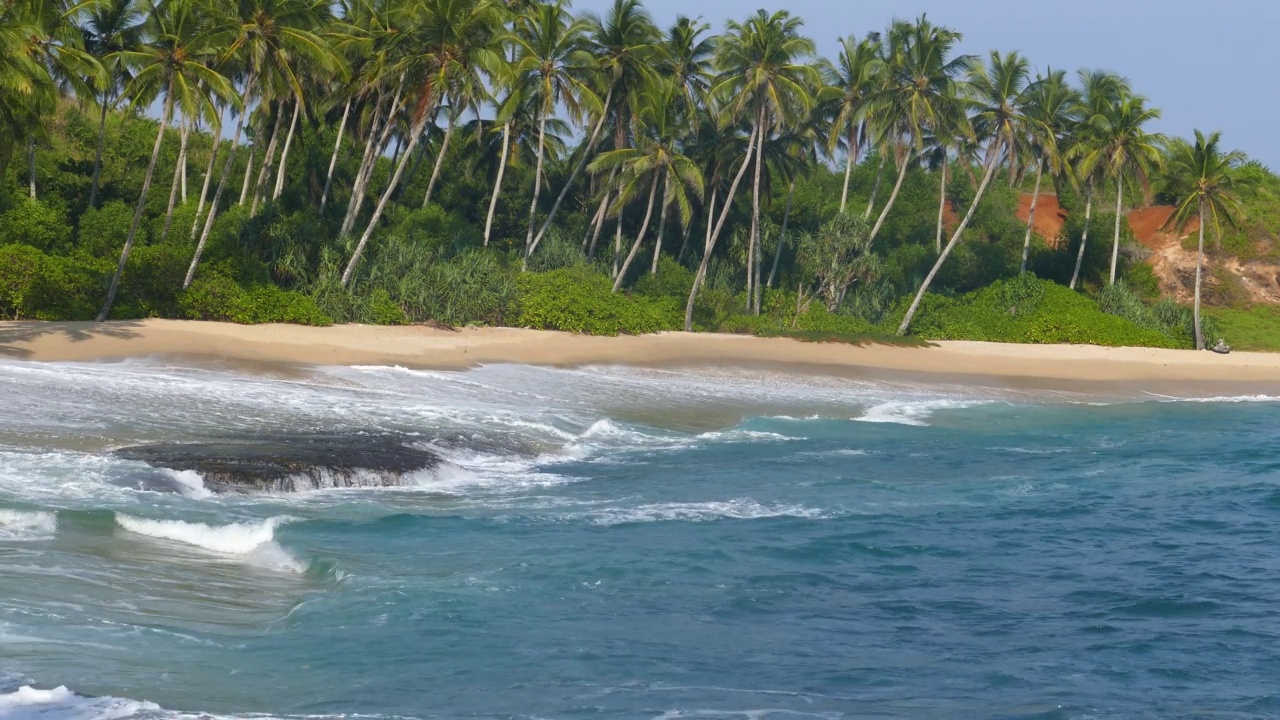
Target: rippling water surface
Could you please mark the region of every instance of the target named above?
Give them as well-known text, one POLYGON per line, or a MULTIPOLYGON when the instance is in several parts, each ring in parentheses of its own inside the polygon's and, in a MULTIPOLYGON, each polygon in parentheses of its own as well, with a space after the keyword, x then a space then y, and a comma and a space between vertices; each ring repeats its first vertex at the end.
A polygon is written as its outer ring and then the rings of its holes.
POLYGON ((1102 396, 802 377, 762 370, 672 371, 612 368, 561 370, 499 365, 456 374, 367 367, 252 374, 155 362, 58 364, 0 361, 0 717, 5 720, 324 716, 482 718, 1265 718, 1280 713, 1280 406, 1264 396, 1180 401, 1138 394, 1102 396), (111 449, 139 442, 243 438, 306 432, 402 433, 448 460, 397 488, 236 497, 211 496, 195 473, 166 471, 111 457, 111 449))

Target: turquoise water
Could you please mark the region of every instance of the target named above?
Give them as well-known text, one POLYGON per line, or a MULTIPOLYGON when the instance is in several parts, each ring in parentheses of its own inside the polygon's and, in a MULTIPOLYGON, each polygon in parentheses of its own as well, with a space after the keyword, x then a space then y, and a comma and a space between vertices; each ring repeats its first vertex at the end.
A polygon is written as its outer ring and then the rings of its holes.
POLYGON ((282 716, 493 718, 1259 718, 1280 716, 1280 405, 1262 396, 1181 401, 1134 392, 1090 395, 799 377, 764 370, 670 371, 611 368, 562 370, 497 365, 463 373, 429 373, 390 368, 339 368, 268 375, 149 362, 61 365, 0 362, 0 717, 6 720, 282 716), (403 432, 450 461, 394 490, 330 490, 287 496, 211 497, 194 478, 112 458, 109 449, 135 442, 240 437, 285 432, 403 432))

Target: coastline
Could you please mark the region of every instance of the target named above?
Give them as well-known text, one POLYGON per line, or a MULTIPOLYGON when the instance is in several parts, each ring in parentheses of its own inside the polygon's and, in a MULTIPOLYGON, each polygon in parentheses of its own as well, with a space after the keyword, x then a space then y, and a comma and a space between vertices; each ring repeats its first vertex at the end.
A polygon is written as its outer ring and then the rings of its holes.
POLYGON ((1061 345, 1022 345, 945 340, 927 348, 804 342, 786 338, 672 332, 640 336, 604 337, 515 328, 462 328, 456 332, 420 326, 364 326, 239 325, 228 323, 152 319, 106 323, 17 321, 0 322, 0 357, 40 361, 111 361, 154 356, 180 356, 213 361, 274 365, 396 365, 419 369, 455 370, 498 362, 566 367, 596 364, 615 364, 662 367, 767 366, 799 372, 856 377, 910 376, 936 378, 947 376, 969 382, 984 379, 1002 384, 1089 383, 1195 384, 1280 389, 1280 354, 1239 352, 1227 355, 1181 350, 1061 345))

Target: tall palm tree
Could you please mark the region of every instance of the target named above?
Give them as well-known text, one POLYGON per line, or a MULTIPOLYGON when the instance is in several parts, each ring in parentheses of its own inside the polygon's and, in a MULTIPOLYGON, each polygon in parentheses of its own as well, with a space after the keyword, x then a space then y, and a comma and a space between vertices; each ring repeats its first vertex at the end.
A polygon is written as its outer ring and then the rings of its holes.
POLYGON ((714 38, 704 36, 711 29, 709 24, 681 15, 667 31, 663 44, 659 75, 678 89, 678 95, 688 113, 693 113, 702 98, 710 88, 712 77, 711 61, 714 51, 714 38))
POLYGON ((224 19, 218 19, 231 27, 227 34, 232 38, 219 58, 219 63, 240 62, 245 67, 245 79, 238 103, 241 110, 226 156, 220 178, 183 284, 184 289, 190 286, 204 248, 217 216, 222 195, 228 180, 247 116, 253 102, 262 100, 262 88, 278 82, 294 92, 297 97, 304 92, 294 69, 302 58, 336 68, 336 61, 331 49, 314 30, 329 11, 328 4, 314 0, 238 0, 224 19))
POLYGON ((1105 167, 1099 163, 1086 168, 1084 161, 1090 151, 1101 143, 1097 135, 1098 124, 1090 121, 1100 116, 1129 92, 1128 81, 1118 75, 1101 71, 1080 71, 1081 86, 1080 103, 1075 115, 1079 118, 1066 151, 1068 163, 1065 168, 1073 179, 1084 184, 1086 205, 1083 231, 1069 288, 1074 290, 1079 280, 1091 224, 1094 191, 1105 179, 1105 167))
POLYGON ((341 281, 344 287, 350 282, 364 250, 420 141, 428 119, 434 115, 446 94, 457 84, 471 82, 479 72, 496 67, 502 58, 494 51, 493 36, 500 31, 502 17, 500 7, 492 0, 416 0, 404 17, 413 24, 406 32, 406 45, 415 50, 398 63, 398 71, 417 85, 407 144, 381 197, 342 275, 341 281))
POLYGON ((105 128, 108 111, 115 107, 129 78, 129 68, 121 59, 121 52, 137 47, 143 39, 142 28, 146 17, 139 0, 102 0, 89 8, 79 22, 84 50, 96 59, 103 70, 94 86, 94 99, 99 107, 99 123, 89 202, 89 207, 96 207, 105 138, 105 128))
POLYGON ((1063 172, 1065 144, 1079 119, 1080 96, 1067 80, 1065 71, 1050 70, 1047 75, 1037 77, 1027 90, 1023 110, 1026 140, 1035 158, 1036 178, 1028 217, 1021 262, 1020 273, 1025 273, 1028 266, 1031 236, 1040 193, 1042 175, 1047 168, 1055 178, 1063 172))
POLYGON ((897 331, 898 335, 905 335, 931 283, 968 226, 1004 156, 1014 151, 1023 117, 1021 111, 1029 73, 1029 63, 1016 52, 1004 54, 994 51, 990 54, 988 66, 976 65, 970 70, 966 89, 975 110, 972 122, 979 135, 989 138, 983 178, 965 215, 922 283, 897 331))
POLYGON ((657 243, 651 272, 655 272, 670 208, 673 202, 677 207, 682 225, 688 225, 692 218, 691 193, 700 198, 703 188, 702 174, 696 163, 682 152, 679 142, 684 116, 677 89, 670 85, 652 92, 644 98, 640 113, 640 124, 645 130, 637 135, 635 147, 623 148, 603 153, 588 166, 593 173, 617 171, 624 187, 620 209, 644 182, 650 186, 648 203, 641 229, 615 279, 612 291, 617 292, 624 280, 627 272, 647 234, 656 198, 660 187, 662 196, 657 243))
POLYGON ((3 177, 18 138, 32 137, 40 126, 41 114, 56 102, 57 87, 47 68, 37 60, 33 39, 38 37, 42 31, 36 19, 31 17, 24 3, 9 3, 0 6, 0 177, 3 177))
POLYGON ((151 156, 123 249, 103 305, 96 318, 100 323, 108 318, 142 217, 165 132, 176 105, 190 116, 202 115, 212 111, 211 93, 226 97, 235 95, 230 81, 204 63, 212 60, 224 47, 229 38, 224 34, 209 31, 202 18, 200 0, 154 0, 150 3, 146 32, 149 41, 139 49, 121 51, 123 61, 133 68, 134 76, 130 83, 130 95, 136 100, 148 97, 159 89, 165 99, 151 156))
POLYGON ((531 77, 530 89, 539 106, 539 124, 534 181, 522 267, 527 267, 528 259, 536 248, 534 231, 541 188, 545 149, 546 125, 558 106, 564 106, 571 117, 581 117, 592 111, 601 111, 599 100, 588 83, 596 69, 596 61, 588 50, 587 35, 591 27, 589 21, 573 18, 561 0, 556 2, 541 5, 526 17, 512 37, 516 50, 517 60, 514 73, 531 77))
POLYGON ((726 117, 735 120, 743 118, 751 122, 756 139, 754 163, 752 195, 752 220, 748 266, 749 308, 759 312, 760 290, 752 275, 754 263, 759 262, 762 159, 764 141, 771 134, 796 125, 807 116, 815 101, 814 91, 820 84, 820 74, 814 66, 803 62, 816 53, 813 41, 799 34, 804 22, 786 11, 771 13, 761 10, 743 22, 730 21, 716 49, 716 65, 720 74, 709 94, 727 109, 726 117))
POLYGON ((1149 189, 1150 174, 1161 164, 1163 158, 1160 148, 1164 140, 1159 134, 1148 133, 1143 126, 1161 116, 1159 109, 1147 107, 1145 98, 1137 95, 1125 94, 1102 111, 1088 119, 1092 143, 1085 149, 1081 160, 1082 172, 1087 175, 1096 168, 1102 169, 1116 184, 1115 223, 1109 282, 1114 285, 1117 274, 1118 254, 1123 205, 1123 190, 1126 177, 1138 182, 1144 189, 1149 189))
POLYGON ((831 106, 833 116, 828 139, 828 153, 834 153, 842 144, 847 154, 841 195, 840 212, 845 212, 852 169, 858 163, 860 149, 867 144, 868 118, 876 92, 883 87, 885 65, 880 55, 881 49, 880 34, 871 32, 863 41, 851 35, 841 40, 841 47, 835 64, 824 58, 818 62, 825 85, 819 96, 819 103, 831 106))
POLYGON ((1238 151, 1224 152, 1221 146, 1221 132, 1213 132, 1207 136, 1196 129, 1194 144, 1178 139, 1169 144, 1167 188, 1175 192, 1178 198, 1176 209, 1167 222, 1166 227, 1183 228, 1193 215, 1198 218, 1199 232, 1194 294, 1193 320, 1196 350, 1205 350, 1201 319, 1202 268, 1204 257, 1205 227, 1212 218, 1215 234, 1220 236, 1223 220, 1234 225, 1241 209, 1238 193, 1244 180, 1235 171, 1245 160, 1244 154, 1238 151))

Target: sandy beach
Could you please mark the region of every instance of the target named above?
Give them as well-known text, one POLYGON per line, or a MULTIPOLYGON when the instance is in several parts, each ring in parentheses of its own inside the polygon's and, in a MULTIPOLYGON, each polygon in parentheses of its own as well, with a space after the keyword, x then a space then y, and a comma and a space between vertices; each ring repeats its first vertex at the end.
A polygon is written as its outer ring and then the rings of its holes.
POLYGON ((622 364, 658 366, 785 366, 801 372, 819 372, 842 375, 927 374, 999 379, 1113 383, 1119 381, 1280 385, 1280 354, 1238 352, 1227 355, 1181 350, 1053 345, 1022 345, 949 341, 929 347, 860 346, 735 335, 669 333, 641 336, 599 337, 513 328, 465 328, 455 332, 417 326, 396 327, 349 325, 320 328, 289 325, 246 325, 154 319, 103 323, 51 322, 0 322, 0 356, 41 361, 90 361, 177 355, 234 362, 306 365, 399 365, 412 368, 459 369, 490 363, 520 363, 555 366, 622 364))

